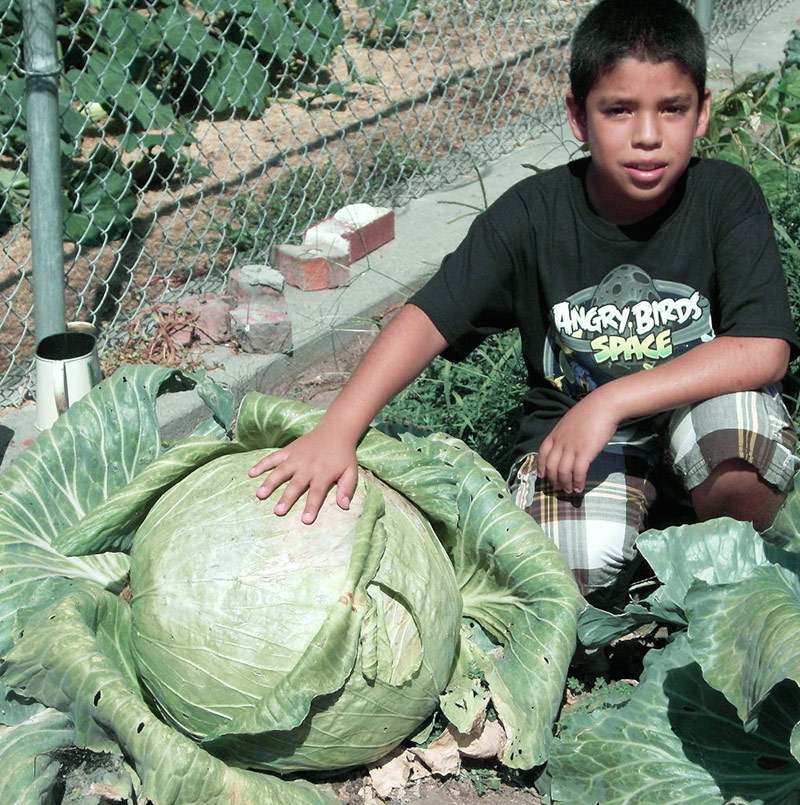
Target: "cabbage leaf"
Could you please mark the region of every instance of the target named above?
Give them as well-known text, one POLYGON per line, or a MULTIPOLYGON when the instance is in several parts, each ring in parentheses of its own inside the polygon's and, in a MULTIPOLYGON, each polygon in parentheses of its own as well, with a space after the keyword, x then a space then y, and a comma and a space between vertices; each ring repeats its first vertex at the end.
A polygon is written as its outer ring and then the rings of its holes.
POLYGON ((560 722, 560 738, 554 746, 548 770, 552 778, 552 801, 571 803, 600 802, 604 805, 673 805, 725 805, 733 800, 754 805, 789 804, 800 785, 800 766, 789 751, 789 743, 800 714, 800 695, 795 687, 782 701, 765 702, 760 729, 747 733, 732 705, 706 682, 688 644, 686 633, 681 633, 664 650, 652 650, 645 656, 645 669, 637 686, 625 705, 587 712, 565 713, 560 722))
MULTIPOLYGON (((527 769, 545 763, 552 738, 552 726, 560 707, 569 661, 574 653, 577 614, 586 605, 559 550, 530 517, 515 506, 499 473, 461 441, 440 433, 424 438, 404 433, 400 441, 371 429, 358 444, 357 461, 413 502, 434 525, 451 558, 463 600, 464 614, 458 665, 441 700, 443 713, 461 731, 467 732, 491 700, 506 731, 507 741, 500 760, 510 767, 527 769)), ((303 404, 252 393, 244 398, 237 420, 236 438, 250 448, 283 445, 313 429, 321 413, 303 404)))
POLYGON ((217 438, 197 435, 200 441, 218 441, 228 427, 232 405, 229 393, 208 384, 201 375, 191 376, 160 367, 134 366, 121 369, 73 406, 46 431, 0 476, 0 656, 10 646, 13 630, 21 628, 17 615, 57 598, 78 579, 117 591, 121 589, 129 568, 129 557, 120 551, 128 547, 137 522, 142 518, 141 498, 120 507, 113 528, 101 527, 102 541, 86 525, 95 512, 120 493, 124 500, 128 486, 158 457, 170 449, 160 439, 154 399, 165 391, 197 389, 201 397, 214 405, 213 418, 197 427, 197 434, 217 434, 217 438), (92 553, 88 556, 65 556, 65 547, 76 553, 92 553))
POLYGON ((132 759, 142 783, 143 793, 157 805, 231 805, 240 801, 253 805, 334 805, 337 799, 310 785, 290 783, 273 776, 232 768, 159 720, 147 706, 137 685, 130 649, 130 609, 122 599, 94 586, 86 586, 32 616, 25 634, 7 654, 2 673, 8 684, 45 704, 69 714, 74 725, 74 739, 77 745, 95 751, 121 752, 132 759))
POLYGON ((0 778, 0 802, 18 805, 38 805, 50 801, 61 767, 54 753, 73 744, 72 726, 68 716, 52 709, 42 709, 29 715, 27 719, 11 726, 0 726, 0 767, 4 771, 0 778))

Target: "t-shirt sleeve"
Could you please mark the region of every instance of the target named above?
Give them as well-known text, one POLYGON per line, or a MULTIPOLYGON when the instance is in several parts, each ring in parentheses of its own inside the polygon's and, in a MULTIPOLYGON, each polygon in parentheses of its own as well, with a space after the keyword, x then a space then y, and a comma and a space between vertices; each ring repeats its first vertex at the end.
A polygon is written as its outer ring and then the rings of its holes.
POLYGON ((715 327, 717 334, 746 337, 771 337, 784 339, 790 344, 793 359, 800 353, 800 344, 791 313, 785 279, 769 213, 763 194, 755 180, 742 170, 737 170, 719 191, 716 197, 720 200, 715 248, 717 309, 715 327))
POLYGON ((517 324, 513 306, 515 266, 520 262, 516 250, 510 242, 509 226, 498 226, 508 205, 501 201, 476 217, 471 225, 466 236, 457 248, 445 257, 439 269, 423 287, 408 300, 426 313, 450 345, 443 353, 446 358, 456 361, 463 359, 488 336, 509 329, 517 324))

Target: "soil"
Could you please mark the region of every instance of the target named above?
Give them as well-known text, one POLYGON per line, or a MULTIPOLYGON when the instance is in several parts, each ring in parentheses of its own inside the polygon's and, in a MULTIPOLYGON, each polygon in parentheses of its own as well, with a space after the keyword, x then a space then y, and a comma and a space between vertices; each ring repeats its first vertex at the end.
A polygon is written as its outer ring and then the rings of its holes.
POLYGON ((390 805, 540 805, 542 801, 534 790, 504 784, 494 772, 481 769, 462 773, 459 777, 442 780, 430 778, 413 783, 393 797, 381 800, 372 791, 368 777, 355 779, 343 784, 334 784, 332 788, 338 799, 345 805, 379 805, 383 803, 390 805))

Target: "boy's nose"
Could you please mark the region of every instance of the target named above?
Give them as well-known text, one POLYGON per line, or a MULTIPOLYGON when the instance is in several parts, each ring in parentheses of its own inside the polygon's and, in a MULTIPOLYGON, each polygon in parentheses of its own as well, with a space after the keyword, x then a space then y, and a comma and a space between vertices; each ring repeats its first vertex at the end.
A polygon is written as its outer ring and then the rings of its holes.
POLYGON ((653 148, 659 146, 661 141, 660 128, 657 115, 645 114, 638 114, 635 119, 635 125, 633 133, 633 143, 634 147, 653 148))

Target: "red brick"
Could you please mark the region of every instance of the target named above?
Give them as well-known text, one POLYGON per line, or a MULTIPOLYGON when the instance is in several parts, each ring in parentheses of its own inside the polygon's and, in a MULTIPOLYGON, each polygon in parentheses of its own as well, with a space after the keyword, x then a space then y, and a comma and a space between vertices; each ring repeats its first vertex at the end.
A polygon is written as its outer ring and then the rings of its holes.
POLYGON ((279 301, 275 299, 256 301, 241 305, 230 310, 230 325, 234 335, 246 352, 270 353, 291 352, 293 346, 291 322, 286 307, 285 301, 282 297, 279 301))
POLYGON ((340 261, 349 265, 393 239, 395 235, 394 222, 394 212, 385 208, 373 208, 365 204, 357 204, 342 208, 333 217, 327 218, 306 230, 304 234, 303 245, 324 253, 336 248, 340 256, 340 261), (372 220, 358 223, 372 216, 372 220))
POLYGON ((346 266, 341 264, 341 257, 326 256, 321 252, 304 245, 281 244, 272 248, 271 264, 283 274, 289 284, 302 290, 320 290, 344 286, 350 281, 350 273, 346 266))
POLYGON ((196 340, 202 343, 223 343, 229 340, 231 335, 229 321, 229 305, 223 295, 210 293, 209 294, 189 296, 183 298, 179 301, 178 308, 198 316, 192 330, 193 336, 190 340, 196 340))
POLYGON ((394 213, 391 209, 384 214, 363 226, 344 233, 343 237, 350 243, 350 259, 353 263, 393 239, 395 235, 394 222, 394 213))

